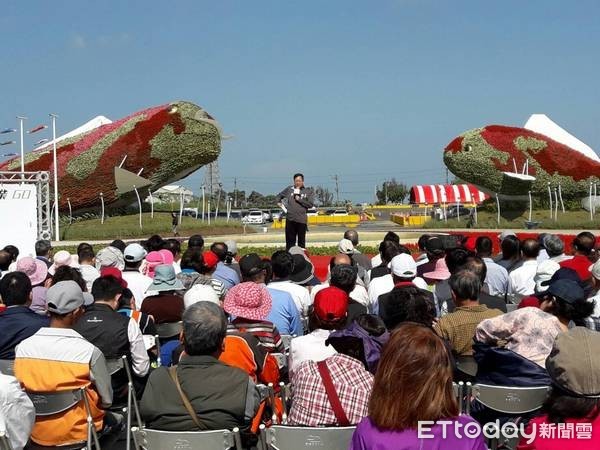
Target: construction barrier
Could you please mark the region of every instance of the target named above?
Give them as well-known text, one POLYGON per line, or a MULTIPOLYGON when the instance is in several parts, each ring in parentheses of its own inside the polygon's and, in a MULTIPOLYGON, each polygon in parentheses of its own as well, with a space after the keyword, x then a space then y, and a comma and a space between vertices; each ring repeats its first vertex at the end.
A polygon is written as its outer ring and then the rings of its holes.
POLYGON ((408 215, 392 214, 390 218, 395 223, 403 227, 422 227, 426 221, 432 220, 430 216, 419 215, 417 216, 408 215))
MULTIPOLYGON (((346 216, 316 215, 318 216, 308 216, 308 225, 319 225, 342 224, 358 224, 360 221, 360 215, 356 214, 350 214, 346 216)), ((272 225, 272 229, 278 229, 285 228, 285 219, 280 220, 275 220, 272 225)))

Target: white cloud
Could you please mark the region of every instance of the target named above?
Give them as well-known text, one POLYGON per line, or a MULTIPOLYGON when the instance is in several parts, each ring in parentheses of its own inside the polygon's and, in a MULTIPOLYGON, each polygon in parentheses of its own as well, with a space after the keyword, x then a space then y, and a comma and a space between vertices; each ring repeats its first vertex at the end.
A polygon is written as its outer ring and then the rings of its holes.
POLYGON ((76 35, 73 35, 70 41, 70 44, 72 48, 80 49, 84 49, 87 45, 85 37, 79 34, 74 34, 76 35))

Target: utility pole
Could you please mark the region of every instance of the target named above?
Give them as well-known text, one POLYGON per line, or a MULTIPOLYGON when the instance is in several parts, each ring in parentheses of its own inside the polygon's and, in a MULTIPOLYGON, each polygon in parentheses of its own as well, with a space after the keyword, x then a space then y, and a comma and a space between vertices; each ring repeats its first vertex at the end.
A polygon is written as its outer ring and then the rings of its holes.
POLYGON ((235 176, 234 181, 234 207, 237 208, 237 179, 235 176))
POLYGON ((334 175, 333 178, 335 181, 336 188, 335 186, 336 192, 336 206, 340 205, 339 204, 339 179, 338 175, 334 175))

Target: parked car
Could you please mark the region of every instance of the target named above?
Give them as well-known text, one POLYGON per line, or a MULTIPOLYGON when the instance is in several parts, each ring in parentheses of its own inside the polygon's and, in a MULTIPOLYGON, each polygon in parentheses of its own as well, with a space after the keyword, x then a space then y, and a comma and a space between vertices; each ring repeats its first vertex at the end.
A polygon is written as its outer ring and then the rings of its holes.
POLYGON ((183 216, 196 217, 198 213, 198 209, 196 208, 184 208, 182 214, 183 216))
POLYGON ((273 221, 283 219, 281 218, 285 217, 285 212, 284 214, 283 210, 278 208, 279 209, 271 209, 270 212, 271 216, 273 221))
POLYGON ((273 218, 270 211, 268 210, 266 211, 262 211, 265 222, 273 222, 273 218))
POLYGON ((242 223, 249 224, 264 224, 265 220, 263 212, 259 210, 250 210, 242 219, 242 223))
POLYGON ((349 215, 347 211, 344 209, 336 209, 338 210, 334 210, 332 214, 334 216, 347 216, 349 215))
POLYGON ((454 206, 447 206, 447 218, 449 219, 453 218, 457 218, 459 214, 458 214, 460 211, 460 217, 463 218, 467 218, 469 215, 471 211, 470 209, 463 206, 459 206, 457 212, 457 208, 454 204, 454 206))

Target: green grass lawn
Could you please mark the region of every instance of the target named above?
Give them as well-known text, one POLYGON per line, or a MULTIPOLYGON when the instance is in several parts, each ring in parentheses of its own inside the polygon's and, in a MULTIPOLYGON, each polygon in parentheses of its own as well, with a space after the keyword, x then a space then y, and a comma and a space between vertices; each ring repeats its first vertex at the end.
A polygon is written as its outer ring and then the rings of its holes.
MULTIPOLYGON (((585 229, 587 230, 600 228, 600 214, 597 214, 594 221, 590 221, 590 212, 583 210, 571 211, 567 210, 564 214, 559 208, 557 220, 551 219, 549 209, 544 210, 534 210, 532 213, 532 222, 540 222, 538 228, 543 229, 585 229)), ((528 219, 528 210, 511 220, 501 217, 499 225, 497 219, 497 213, 492 211, 480 210, 478 213, 478 222, 474 228, 499 228, 522 229, 526 228, 525 223, 528 219)), ((424 224, 424 228, 466 228, 468 217, 461 217, 460 222, 456 219, 451 219, 447 221, 431 220, 424 224)))
MULTIPOLYGON (((139 214, 109 217, 102 224, 100 219, 81 220, 70 224, 62 222, 61 227, 61 236, 63 240, 98 240, 107 239, 146 238, 153 234, 159 234, 164 237, 171 237, 171 214, 164 212, 155 212, 153 219, 149 213, 142 213, 142 228, 139 227, 139 214)), ((203 235, 232 234, 243 233, 243 227, 238 220, 227 223, 225 219, 211 220, 211 225, 191 217, 183 216, 181 225, 178 229, 180 235, 184 236, 198 233, 203 235)), ((249 226, 246 232, 251 232, 249 226)))

